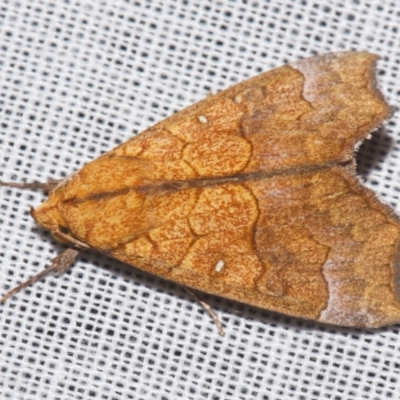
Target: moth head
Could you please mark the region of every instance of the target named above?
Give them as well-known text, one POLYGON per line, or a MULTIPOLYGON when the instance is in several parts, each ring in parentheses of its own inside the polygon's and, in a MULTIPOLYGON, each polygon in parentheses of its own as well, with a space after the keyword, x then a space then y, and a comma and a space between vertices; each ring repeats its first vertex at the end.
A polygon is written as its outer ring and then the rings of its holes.
POLYGON ((58 202, 55 196, 50 196, 49 199, 37 208, 35 210, 32 206, 30 210, 31 215, 38 224, 43 228, 50 231, 55 240, 61 243, 66 244, 71 243, 64 237, 69 234, 69 230, 66 221, 62 217, 58 207, 58 202))
POLYGON ((80 248, 90 248, 83 240, 85 236, 86 230, 84 222, 81 218, 80 212, 77 208, 65 206, 65 187, 60 187, 55 190, 50 192, 49 197, 45 202, 36 209, 31 208, 31 215, 41 227, 50 231, 54 239, 61 243, 80 248))

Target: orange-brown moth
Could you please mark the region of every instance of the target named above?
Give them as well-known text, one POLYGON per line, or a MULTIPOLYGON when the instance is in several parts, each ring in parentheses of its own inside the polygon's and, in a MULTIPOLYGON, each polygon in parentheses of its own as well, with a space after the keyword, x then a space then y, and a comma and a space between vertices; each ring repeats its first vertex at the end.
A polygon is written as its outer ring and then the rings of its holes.
MULTIPOLYGON (((344 326, 375 327, 400 322, 399 283, 399 218, 368 189, 360 184, 355 173, 354 147, 393 112, 377 89, 373 71, 377 56, 362 52, 337 52, 295 62, 262 74, 210 97, 166 119, 91 162, 52 189, 47 201, 31 213, 37 223, 74 248, 91 248, 136 267, 191 288, 293 316, 344 326)), ((73 260, 78 250, 67 250, 54 261, 52 269, 64 270, 73 260)), ((28 283, 49 272, 45 270, 28 283)))

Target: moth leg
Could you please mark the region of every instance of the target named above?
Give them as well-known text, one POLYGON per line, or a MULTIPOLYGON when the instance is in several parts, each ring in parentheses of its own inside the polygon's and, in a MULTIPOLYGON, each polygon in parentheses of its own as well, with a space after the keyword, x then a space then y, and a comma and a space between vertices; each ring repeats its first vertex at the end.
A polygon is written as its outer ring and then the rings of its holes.
POLYGON ((185 290, 195 298, 210 316, 216 325, 218 330, 219 335, 223 337, 225 334, 222 323, 221 322, 216 314, 212 308, 209 304, 202 300, 193 292, 185 286, 182 286, 185 290))
POLYGON ((4 303, 8 298, 22 290, 24 288, 34 283, 43 277, 49 274, 54 271, 59 275, 67 270, 72 264, 75 260, 78 254, 79 254, 79 250, 69 248, 61 253, 53 259, 51 265, 26 281, 17 286, 5 294, 1 299, 1 303, 4 303))

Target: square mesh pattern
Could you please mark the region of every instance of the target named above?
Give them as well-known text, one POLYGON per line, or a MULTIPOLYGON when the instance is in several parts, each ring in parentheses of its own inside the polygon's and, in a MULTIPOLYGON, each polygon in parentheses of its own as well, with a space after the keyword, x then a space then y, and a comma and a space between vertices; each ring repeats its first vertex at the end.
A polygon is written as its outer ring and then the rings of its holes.
MULTIPOLYGON (((214 92, 286 62, 329 51, 346 50, 366 50, 381 55, 378 69, 380 85, 390 104, 399 106, 400 58, 400 2, 393 0, 273 0, 269 1, 85 0, 2 0, 0 8, 0 180, 39 181, 66 176, 94 158, 160 120, 214 92)), ((287 317, 211 296, 204 296, 225 324, 226 336, 221 338, 209 317, 182 288, 90 251, 78 258, 74 267, 60 277, 50 276, 14 297, 0 307, 0 399, 194 399, 303 399, 398 399, 400 395, 400 349, 399 326, 370 330, 337 328, 287 317)), ((63 247, 35 225, 29 214, 30 206, 38 206, 46 197, 39 192, 0 188, 0 286, 1 294, 43 268, 63 247)), ((399 212, 400 164, 400 121, 398 112, 358 152, 359 175, 399 212)))

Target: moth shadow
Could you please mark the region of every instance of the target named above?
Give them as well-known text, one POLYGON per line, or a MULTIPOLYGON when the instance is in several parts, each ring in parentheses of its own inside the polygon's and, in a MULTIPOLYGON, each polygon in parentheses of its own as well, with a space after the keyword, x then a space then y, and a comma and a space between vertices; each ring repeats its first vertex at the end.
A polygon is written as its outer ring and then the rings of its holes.
MULTIPOLYGON (((191 289, 195 296, 191 294, 181 285, 139 269, 94 251, 87 251, 78 258, 82 261, 99 268, 99 270, 108 271, 112 274, 118 275, 118 289, 112 282, 112 278, 108 281, 106 290, 121 290, 127 294, 127 298, 132 298, 132 305, 139 303, 142 308, 148 307, 151 314, 151 301, 157 301, 157 292, 172 297, 166 300, 164 295, 159 307, 165 307, 166 314, 173 303, 178 304, 179 308, 178 313, 191 319, 191 325, 200 329, 202 324, 210 324, 211 331, 215 330, 215 334, 219 333, 217 327, 199 302, 198 299, 208 304, 221 320, 227 335, 234 335, 238 333, 238 329, 243 329, 242 324, 246 325, 245 330, 250 320, 264 322, 266 327, 292 324, 296 326, 296 319, 231 300, 191 289), (147 293, 145 288, 153 292, 152 296, 147 293), (121 285, 121 278, 124 283, 121 285), (150 296, 153 300, 149 301, 150 296)), ((104 291, 97 284, 105 279, 100 276, 97 280, 96 286, 98 291, 104 291)), ((297 319, 300 327, 305 322, 297 319)), ((182 325, 182 329, 186 329, 188 325, 182 325)))
MULTIPOLYGON (((382 334, 386 332, 400 333, 400 325, 394 325, 375 329, 334 326, 310 320, 306 320, 281 314, 220 297, 193 290, 200 300, 205 301, 219 317, 224 327, 227 336, 235 336, 239 335, 244 339, 249 336, 275 335, 276 331, 315 332, 322 334, 337 334, 346 337, 358 338, 382 334)), ((195 297, 185 290, 183 286, 159 277, 93 251, 87 251, 79 259, 104 271, 108 271, 121 277, 125 283, 123 291, 129 292, 128 297, 133 298, 145 308, 148 301, 148 295, 138 295, 137 287, 149 288, 157 293, 167 294, 185 303, 183 313, 187 315, 193 315, 195 321, 192 325, 194 328, 203 324, 214 324, 210 317, 195 297)), ((172 302, 167 301, 159 304, 165 307, 166 313, 172 302)), ((114 285, 106 282, 107 290, 117 290, 114 285)), ((187 329, 187 325, 182 325, 182 330, 187 329)), ((151 304, 147 304, 150 312, 151 304)), ((217 336, 217 326, 214 331, 217 336)), ((105 280, 100 276, 99 281, 105 280)))
MULTIPOLYGON (((79 259, 90 265, 98 267, 104 271, 108 271, 120 278, 124 282, 121 286, 123 291, 128 293, 131 298, 135 298, 139 292, 144 292, 140 289, 147 288, 155 292, 169 295, 180 300, 185 300, 186 306, 186 310, 196 312, 196 307, 202 312, 204 311, 205 317, 208 318, 208 316, 194 296, 187 291, 184 286, 145 271, 94 251, 89 250, 82 254, 79 259)), ((191 289, 200 300, 204 300, 207 295, 210 299, 210 306, 216 309, 220 308, 219 305, 223 299, 191 289)), ((143 306, 147 301, 147 297, 143 299, 137 298, 143 306)), ((163 305, 167 308, 172 301, 163 305)), ((111 282, 111 287, 114 285, 111 282)))
POLYGON ((385 127, 382 127, 373 133, 371 139, 364 140, 361 144, 356 154, 357 174, 362 177, 364 181, 367 181, 371 172, 375 170, 381 170, 380 166, 393 147, 394 143, 393 137, 388 134, 385 127))
MULTIPOLYGON (((296 332, 300 334, 312 332, 317 335, 339 335, 343 337, 350 337, 355 340, 359 340, 364 337, 377 337, 382 334, 391 333, 397 336, 400 332, 400 324, 385 326, 377 328, 349 327, 332 325, 316 321, 289 316, 275 312, 265 310, 245 304, 238 303, 233 301, 229 306, 228 313, 233 314, 244 321, 243 324, 249 326, 249 321, 255 320, 256 322, 260 322, 262 326, 258 325, 256 335, 261 337, 280 335, 284 336, 284 331, 292 332, 296 332)), ((230 325, 225 324, 225 328, 227 332, 237 327, 237 322, 230 325)), ((227 310, 224 306, 221 308, 227 310)), ((308 340, 303 338, 302 340, 308 340)))

